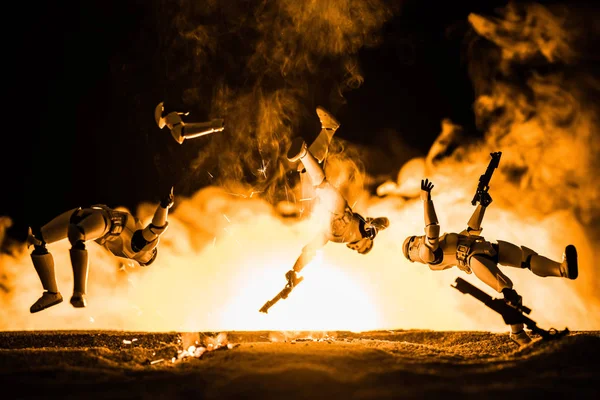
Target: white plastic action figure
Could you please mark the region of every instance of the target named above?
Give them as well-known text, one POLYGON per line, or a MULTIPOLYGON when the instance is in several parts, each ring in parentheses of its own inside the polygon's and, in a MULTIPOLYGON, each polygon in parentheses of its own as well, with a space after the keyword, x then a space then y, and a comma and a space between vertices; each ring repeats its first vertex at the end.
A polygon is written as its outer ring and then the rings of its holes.
POLYGON ((101 204, 85 208, 72 209, 56 217, 46 224, 34 235, 30 233, 28 240, 29 246, 34 245, 31 258, 44 290, 42 296, 31 306, 30 312, 35 313, 60 303, 63 299, 56 282, 53 255, 47 250, 46 245, 67 238, 71 245, 69 252, 73 273, 74 283, 73 294, 70 301, 73 307, 80 308, 86 307, 86 300, 88 269, 88 253, 86 249, 86 242, 92 240, 103 246, 116 257, 132 260, 143 266, 150 265, 157 257, 159 238, 168 227, 168 211, 174 204, 173 188, 170 193, 162 199, 156 210, 150 223, 145 227, 138 218, 127 212, 118 211, 101 204))
MULTIPOLYGON (((329 229, 318 234, 303 250, 301 255, 295 264, 293 270, 298 273, 313 257, 317 249, 323 247, 327 242, 346 243, 348 247, 362 254, 366 254, 372 249, 374 240, 378 232, 389 226, 389 221, 386 217, 372 218, 363 218, 360 214, 353 212, 346 200, 340 193, 326 178, 323 170, 318 160, 308 148, 305 141, 300 137, 294 139, 288 152, 288 159, 292 162, 300 161, 309 177, 316 193, 317 198, 323 206, 327 207, 330 214, 330 220, 329 229)), ((328 143, 336 129, 340 126, 336 119, 323 109, 319 107, 317 111, 322 127, 322 131, 311 147, 324 159, 327 151, 320 150, 323 143, 328 143)))
POLYGON ((185 123, 181 117, 189 115, 189 113, 177 112, 171 112, 164 116, 164 103, 162 102, 155 107, 155 119, 158 126, 161 129, 168 127, 174 139, 181 145, 186 139, 190 139, 210 134, 216 132, 224 131, 224 119, 215 119, 205 122, 201 122, 185 123))
MULTIPOLYGON (((455 266, 469 274, 474 273, 483 282, 498 292, 503 294, 506 302, 517 307, 522 306, 522 299, 513 288, 513 283, 498 267, 498 265, 529 269, 534 274, 543 277, 562 277, 575 280, 578 275, 577 252, 575 246, 571 245, 566 246, 562 261, 558 262, 551 260, 524 246, 518 246, 508 242, 498 240, 496 244, 485 240, 480 234, 482 230, 481 224, 486 208, 493 201, 487 192, 481 193, 478 204, 468 223, 468 228, 459 233, 445 233, 440 236, 440 228, 431 197, 432 183, 426 179, 421 182, 420 196, 424 206, 425 235, 406 237, 403 246, 404 255, 409 261, 426 264, 434 271, 444 270, 455 266)), ((520 345, 531 342, 531 338, 524 330, 523 324, 513 324, 511 328, 510 338, 520 345)))
POLYGON ((346 200, 340 193, 326 178, 320 163, 327 155, 329 142, 337 129, 340 125, 337 120, 322 108, 318 106, 317 111, 322 127, 320 134, 309 149, 305 141, 300 137, 295 138, 292 143, 287 155, 289 161, 294 162, 300 161, 315 190, 317 199, 327 210, 330 214, 328 228, 319 232, 311 242, 304 247, 292 270, 286 273, 287 284, 283 291, 274 299, 266 303, 260 311, 265 312, 277 301, 281 298, 285 299, 294 287, 304 279, 296 275, 315 257, 317 251, 329 242, 346 243, 347 247, 356 251, 361 254, 366 254, 372 249, 375 238, 378 232, 389 227, 389 219, 384 217, 372 218, 364 218, 360 214, 353 212, 346 200))

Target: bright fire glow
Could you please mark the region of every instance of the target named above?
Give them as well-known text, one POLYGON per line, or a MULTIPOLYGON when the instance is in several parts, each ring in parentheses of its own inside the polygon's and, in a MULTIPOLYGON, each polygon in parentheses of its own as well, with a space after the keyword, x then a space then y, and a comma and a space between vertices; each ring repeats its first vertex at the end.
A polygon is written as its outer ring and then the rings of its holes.
MULTIPOLYGON (((494 292, 475 278, 455 269, 435 273, 422 264, 412 264, 404 259, 400 247, 405 236, 423 232, 421 201, 404 202, 397 198, 373 199, 366 215, 388 215, 392 225, 377 237, 373 250, 367 255, 361 255, 346 248, 343 244, 329 243, 303 271, 304 281, 284 300, 280 300, 265 316, 258 309, 284 287, 284 273, 291 268, 302 247, 314 232, 311 219, 291 222, 278 218, 264 201, 231 196, 217 188, 207 188, 188 200, 182 200, 161 243, 160 256, 151 267, 120 270, 114 260, 95 244, 90 245, 91 257, 88 308, 76 311, 67 303, 72 280, 68 257, 68 242, 59 242, 48 247, 55 256, 59 285, 66 299, 64 303, 34 315, 29 314, 28 308, 42 292, 27 254, 9 266, 9 272, 18 288, 2 310, 2 329, 98 329, 210 331, 231 330, 348 330, 357 331, 401 328, 505 330, 500 317, 474 300, 449 287, 456 277, 461 276, 494 296, 494 292)), ((588 301, 578 293, 579 282, 556 278, 539 278, 526 271, 504 268, 505 273, 511 278, 540 325, 586 329, 598 327, 598 302, 588 301)), ((559 259, 565 244, 564 232, 568 232, 569 241, 579 247, 583 280, 591 268, 587 264, 591 253, 584 233, 569 216, 560 213, 542 221, 529 221, 499 207, 490 207, 484 229, 489 239, 502 239, 529 246, 552 258, 559 259), (559 235, 551 226, 563 226, 559 235)), ((434 198, 443 230, 462 229, 472 210, 467 195, 439 178, 434 198)))
MULTIPOLYGON (((177 198, 177 207, 171 215, 169 229, 161 239, 158 260, 148 268, 123 267, 96 243, 90 243, 88 308, 74 310, 69 303, 72 278, 67 241, 52 244, 59 287, 66 301, 32 316, 28 308, 43 292, 28 254, 0 255, 0 328, 4 330, 55 329, 116 329, 158 331, 181 330, 362 330, 381 329, 508 330, 501 317, 476 300, 449 287, 459 275, 493 296, 498 296, 475 277, 454 268, 438 273, 403 259, 401 245, 406 236, 423 234, 423 209, 418 199, 372 197, 362 189, 367 177, 356 173, 351 160, 359 160, 360 151, 331 154, 327 179, 341 187, 351 206, 364 216, 388 216, 391 227, 380 233, 370 254, 362 255, 331 242, 303 272, 305 279, 287 298, 274 305, 267 315, 259 313, 260 307, 284 287, 285 275, 324 219, 316 210, 312 219, 283 219, 263 197, 263 186, 243 193, 223 188, 236 185, 243 167, 254 166, 260 179, 277 173, 280 145, 293 134, 290 122, 302 119, 305 79, 291 80, 276 90, 257 87, 243 93, 224 86, 213 99, 217 110, 226 110, 232 126, 225 153, 217 135, 199 155, 197 165, 212 161, 206 155, 218 154, 225 182, 200 190, 190 198, 177 198), (270 157, 265 161, 252 158, 257 149, 270 157)), ((485 217, 482 234, 489 240, 503 240, 527 247, 558 261, 567 243, 577 245, 581 272, 577 280, 537 277, 527 270, 501 267, 533 312, 530 316, 543 328, 600 329, 600 297, 597 284, 599 274, 594 259, 599 231, 589 221, 597 220, 600 195, 598 188, 598 114, 592 98, 597 80, 583 73, 526 73, 528 60, 576 65, 575 30, 563 28, 563 19, 539 5, 530 5, 522 14, 509 12, 504 20, 471 15, 469 21, 478 35, 495 44, 498 51, 473 57, 470 71, 477 98, 474 106, 477 122, 485 137, 479 144, 461 144, 453 156, 436 163, 417 161, 400 174, 399 190, 415 196, 420 179, 426 177, 435 182, 433 197, 443 233, 463 230, 473 210, 470 203, 480 174, 485 170, 491 151, 503 151, 500 169, 494 176, 490 192, 494 200, 485 217), (479 59, 486 67, 476 68, 479 59)), ((341 91, 362 81, 354 60, 349 59, 389 16, 382 2, 311 2, 311 8, 288 1, 265 10, 256 25, 261 37, 248 68, 270 78, 255 82, 277 82, 293 70, 295 77, 314 77, 316 65, 324 56, 344 55, 341 91), (287 52, 301 47, 289 43, 303 43, 305 51, 287 52)), ((187 34, 188 40, 196 40, 197 51, 218 48, 211 40, 218 35, 187 34)), ((155 205, 142 205, 137 214, 148 222, 155 205)), ((311 194, 295 192, 299 208, 308 202, 299 201, 311 194)), ((293 203, 292 188, 277 186, 293 203)))

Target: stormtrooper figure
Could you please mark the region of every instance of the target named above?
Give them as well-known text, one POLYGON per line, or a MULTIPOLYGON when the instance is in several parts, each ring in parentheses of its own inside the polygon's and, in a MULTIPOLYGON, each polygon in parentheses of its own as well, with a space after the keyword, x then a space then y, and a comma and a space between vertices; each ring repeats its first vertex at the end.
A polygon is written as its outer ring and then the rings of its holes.
MULTIPOLYGON (((467 225, 466 229, 459 233, 445 233, 440 236, 440 228, 430 193, 434 185, 427 179, 421 181, 420 197, 424 204, 425 235, 407 237, 403 244, 403 254, 409 261, 427 264, 432 271, 444 270, 455 266, 469 274, 474 273, 479 279, 499 293, 503 293, 506 302, 516 307, 522 306, 522 297, 514 290, 512 281, 498 268, 498 264, 511 267, 528 269, 536 275, 544 277, 550 276, 576 279, 578 275, 577 252, 575 246, 571 245, 566 246, 561 263, 551 260, 526 247, 499 240, 495 243, 487 241, 480 235, 482 229, 481 225, 486 208, 493 201, 487 192, 482 193, 477 206, 467 225)), ((523 324, 513 324, 510 335, 512 340, 521 346, 532 341, 524 329, 523 324)))
POLYGON ((186 116, 190 113, 176 112, 171 112, 164 116, 164 103, 162 102, 155 107, 155 120, 159 128, 163 130, 164 126, 168 127, 173 137, 177 143, 182 144, 186 139, 190 139, 210 134, 216 132, 224 131, 224 119, 213 119, 207 122, 202 122, 186 123, 182 120, 182 116, 186 116))
POLYGON ((55 277, 54 258, 45 246, 68 237, 71 247, 69 251, 74 281, 73 294, 70 301, 73 307, 80 308, 86 307, 86 300, 88 269, 88 253, 86 249, 86 242, 92 240, 106 248, 112 254, 117 257, 135 261, 141 266, 150 265, 156 258, 159 238, 168 227, 168 211, 174 204, 173 188, 170 193, 162 199, 157 207, 150 223, 146 226, 130 213, 116 210, 101 204, 85 208, 76 208, 61 214, 43 226, 34 234, 30 231, 27 245, 35 247, 30 256, 44 290, 43 295, 29 308, 32 314, 63 302, 55 277))
POLYGON ((288 284, 292 288, 302 279, 296 276, 313 258, 318 250, 329 242, 346 243, 347 247, 356 251, 361 254, 366 254, 372 249, 375 238, 378 232, 389 227, 389 221, 386 217, 366 218, 352 211, 346 200, 340 193, 326 178, 321 163, 325 159, 332 136, 341 124, 323 108, 318 107, 316 111, 319 117, 322 129, 316 140, 309 148, 304 140, 300 137, 295 138, 291 144, 287 157, 290 162, 300 162, 305 172, 309 177, 312 185, 315 189, 316 196, 321 205, 329 215, 329 220, 326 229, 318 233, 312 241, 304 247, 292 270, 287 273, 288 284))

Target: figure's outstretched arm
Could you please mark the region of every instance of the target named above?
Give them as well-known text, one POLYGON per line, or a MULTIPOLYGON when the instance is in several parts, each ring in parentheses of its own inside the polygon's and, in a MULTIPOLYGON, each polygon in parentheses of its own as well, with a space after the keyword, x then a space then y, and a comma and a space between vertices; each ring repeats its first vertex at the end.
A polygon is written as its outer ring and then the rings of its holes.
POLYGON ((286 273, 285 275, 287 282, 285 286, 275 297, 268 301, 261 307, 260 312, 267 313, 270 308, 281 299, 286 299, 296 286, 303 281, 304 277, 295 275, 302 270, 314 257, 316 251, 324 246, 328 241, 327 237, 323 234, 319 234, 308 244, 304 247, 293 268, 286 273))
POLYGON ((483 228, 481 226, 487 206, 492 202, 491 196, 486 192, 482 192, 478 198, 479 203, 473 213, 468 222, 468 226, 465 233, 472 235, 480 235, 483 228))
POLYGON ((303 248, 301 254, 296 261, 293 268, 293 272, 300 272, 306 265, 310 263, 316 254, 316 251, 324 247, 329 241, 324 234, 320 233, 309 243, 303 248))
MULTIPOLYGON (((132 249, 138 252, 146 253, 153 252, 158 243, 158 239, 166 230, 168 226, 168 210, 173 206, 174 202, 173 187, 171 190, 160 202, 155 211, 152 221, 143 229, 135 232, 132 238, 132 249)), ((146 257, 142 257, 142 262, 147 262, 146 257)))
POLYGON ((431 197, 431 191, 435 185, 427 179, 421 181, 421 191, 420 196, 424 206, 425 237, 425 245, 434 253, 439 247, 439 238, 440 228, 434 206, 431 197))
POLYGON ((150 242, 158 238, 167 229, 168 223, 168 210, 173 206, 174 202, 173 187, 171 190, 160 202, 155 211, 152 221, 143 229, 142 234, 147 241, 150 242))

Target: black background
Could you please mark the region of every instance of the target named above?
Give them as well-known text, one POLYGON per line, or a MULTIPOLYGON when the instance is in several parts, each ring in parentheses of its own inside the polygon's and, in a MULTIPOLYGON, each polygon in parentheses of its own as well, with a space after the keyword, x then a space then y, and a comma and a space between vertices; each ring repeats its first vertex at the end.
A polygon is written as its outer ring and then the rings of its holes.
MULTIPOLYGON (((156 159, 183 169, 202 145, 201 139, 181 147, 155 125, 152 114, 155 105, 179 90, 168 79, 160 50, 158 24, 161 3, 157 1, 94 1, 40 3, 34 6, 12 4, 5 9, 4 41, 4 123, 2 161, 3 185, 0 214, 10 216, 17 226, 41 224, 64 210, 86 204, 102 203, 133 208, 141 201, 157 201, 170 184, 156 159)), ((468 135, 477 136, 472 109, 474 97, 465 59, 465 39, 469 30, 467 15, 472 12, 488 14, 507 3, 497 1, 429 2, 404 1, 400 13, 383 27, 383 42, 379 47, 361 50, 360 61, 365 81, 361 87, 346 93, 347 102, 338 115, 344 129, 340 130, 339 137, 356 143, 373 144, 376 138, 362 134, 369 127, 371 132, 392 128, 411 146, 424 154, 440 131, 440 120, 447 118, 464 127, 468 135)))

